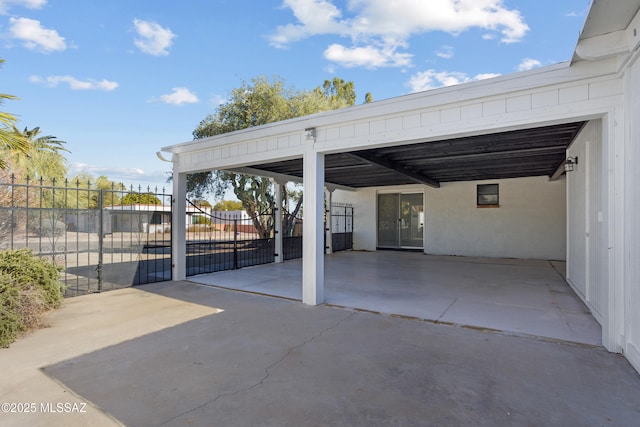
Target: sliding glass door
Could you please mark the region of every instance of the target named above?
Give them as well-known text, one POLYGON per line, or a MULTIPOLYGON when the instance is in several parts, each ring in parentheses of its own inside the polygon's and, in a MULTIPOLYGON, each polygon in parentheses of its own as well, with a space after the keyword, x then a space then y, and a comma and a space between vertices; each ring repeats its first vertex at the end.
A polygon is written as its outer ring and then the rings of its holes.
POLYGON ((423 193, 390 193, 388 194, 379 194, 377 202, 378 217, 377 232, 377 246, 383 248, 423 248, 424 214, 423 197, 423 193))

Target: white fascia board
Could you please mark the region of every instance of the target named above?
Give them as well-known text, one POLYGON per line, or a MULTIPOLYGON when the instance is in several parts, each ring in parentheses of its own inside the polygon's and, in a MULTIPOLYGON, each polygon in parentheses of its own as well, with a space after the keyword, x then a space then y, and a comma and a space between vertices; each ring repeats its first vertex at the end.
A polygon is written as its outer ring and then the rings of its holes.
POLYGON ((209 159, 206 155, 207 149, 200 149, 185 153, 181 155, 174 155, 173 160, 174 173, 192 173, 203 172, 220 169, 236 169, 244 167, 249 167, 253 165, 267 162, 293 160, 291 159, 302 158, 302 151, 298 148, 287 150, 287 155, 283 155, 282 151, 275 153, 271 151, 267 151, 239 157, 235 156, 230 156, 218 159, 209 159))
POLYGON ((566 62, 499 77, 426 91, 361 105, 329 111, 246 129, 202 139, 164 147, 162 151, 175 154, 191 153, 242 142, 257 141, 290 135, 300 135, 305 139, 305 129, 312 127, 320 130, 323 126, 335 126, 339 124, 373 119, 377 117, 389 117, 414 110, 421 110, 468 102, 479 99, 486 99, 511 93, 537 89, 608 75, 616 72, 617 65, 614 59, 594 62, 570 64, 566 62))

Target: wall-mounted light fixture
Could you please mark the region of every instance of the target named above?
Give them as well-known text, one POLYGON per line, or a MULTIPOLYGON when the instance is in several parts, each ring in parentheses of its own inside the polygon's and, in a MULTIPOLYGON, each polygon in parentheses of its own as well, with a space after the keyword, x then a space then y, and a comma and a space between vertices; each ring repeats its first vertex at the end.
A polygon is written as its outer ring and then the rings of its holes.
POLYGON ((315 140, 316 136, 316 128, 312 127, 305 129, 306 139, 309 140, 315 140))
POLYGON ((578 158, 577 156, 575 157, 567 157, 567 158, 564 163, 564 168, 565 172, 569 172, 574 171, 576 166, 578 163, 578 158))

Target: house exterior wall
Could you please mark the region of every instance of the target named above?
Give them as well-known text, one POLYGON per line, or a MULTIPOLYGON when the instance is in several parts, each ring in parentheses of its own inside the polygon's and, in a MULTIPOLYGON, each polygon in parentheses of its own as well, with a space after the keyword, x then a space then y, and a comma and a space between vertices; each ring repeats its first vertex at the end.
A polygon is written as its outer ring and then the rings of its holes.
POLYGON ((622 318, 624 335, 623 352, 636 369, 640 372, 640 223, 640 124, 637 119, 640 115, 640 59, 637 52, 629 67, 625 78, 626 94, 626 132, 623 156, 624 166, 624 218, 624 258, 625 262, 623 275, 624 289, 623 296, 624 314, 622 318))
POLYGON ((564 260, 566 256, 566 215, 565 180, 549 181, 548 177, 530 177, 524 178, 483 181, 445 183, 438 189, 421 186, 408 186, 369 188, 354 193, 337 191, 334 197, 335 201, 349 200, 354 206, 356 217, 354 224, 354 250, 376 250, 377 215, 376 208, 377 194, 381 192, 423 192, 425 207, 425 229, 424 252, 429 254, 444 255, 522 258, 564 260), (476 185, 485 183, 499 184, 499 208, 478 208, 476 204, 476 185))
POLYGON ((430 254, 468 256, 501 257, 564 260, 566 256, 566 218, 565 183, 563 179, 552 182, 545 176, 502 180, 448 183, 442 186, 440 190, 428 191, 426 199, 426 229, 425 252, 430 254), (476 185, 481 184, 499 184, 499 208, 478 208, 476 204, 476 185))
POLYGON ((567 173, 567 191, 568 231, 567 235, 568 247, 568 260, 567 281, 590 309, 595 318, 602 324, 607 313, 607 299, 608 283, 606 277, 607 265, 606 250, 605 210, 603 203, 603 149, 602 138, 603 132, 601 119, 589 122, 572 143, 567 152, 569 156, 578 157, 578 163, 574 171, 567 173))

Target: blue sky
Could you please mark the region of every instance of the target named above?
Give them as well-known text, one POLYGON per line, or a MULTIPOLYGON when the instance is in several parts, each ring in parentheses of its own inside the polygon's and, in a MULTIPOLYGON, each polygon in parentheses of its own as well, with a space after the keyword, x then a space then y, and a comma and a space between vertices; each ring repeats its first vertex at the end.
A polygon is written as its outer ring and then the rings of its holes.
POLYGON ((0 0, 0 57, 7 60, 0 72, 0 92, 18 96, 21 100, 5 102, 2 109, 20 117, 19 128, 39 126, 45 135, 53 135, 67 142, 70 177, 82 171, 135 185, 163 186, 171 164, 160 161, 155 154, 160 147, 191 140, 194 127, 226 99, 232 89, 257 76, 278 76, 297 89, 311 89, 336 76, 355 83, 359 104, 370 91, 376 101, 427 89, 531 69, 570 60, 590 4, 589 0, 186 0, 0 0))

